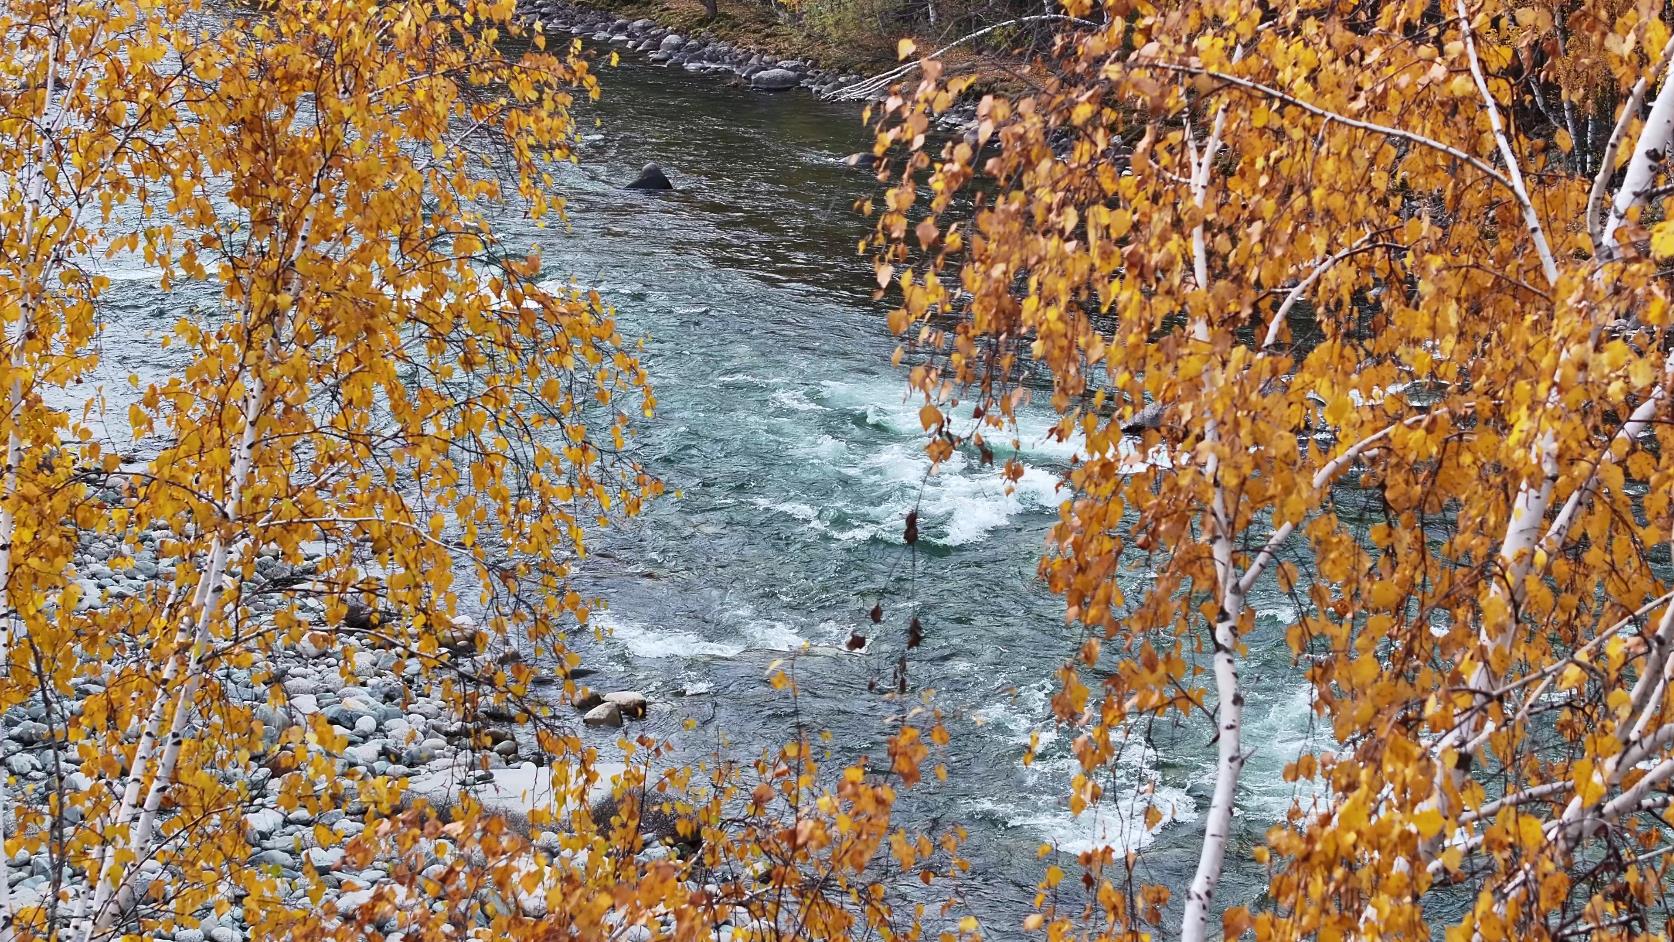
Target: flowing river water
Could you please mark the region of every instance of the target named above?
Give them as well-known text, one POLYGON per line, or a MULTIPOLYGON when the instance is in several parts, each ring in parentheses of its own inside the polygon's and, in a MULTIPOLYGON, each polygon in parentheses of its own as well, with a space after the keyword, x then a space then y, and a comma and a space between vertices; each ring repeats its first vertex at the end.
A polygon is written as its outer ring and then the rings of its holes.
MULTIPOLYGON (((916 822, 964 823, 972 872, 958 884, 967 907, 994 937, 1016 936, 1045 866, 1055 861, 1074 873, 1073 854, 1095 847, 1148 848, 1139 877, 1172 886, 1178 901, 1191 877, 1213 763, 1208 723, 1137 731, 1106 784, 1107 801, 1077 817, 1067 810, 1071 734, 1047 719, 1053 672, 1080 643, 1058 600, 1036 578, 1036 562, 1062 496, 1056 485, 1075 448, 1045 439, 1045 414, 1024 418, 1021 455, 1027 473, 1009 494, 997 470, 957 459, 930 475, 915 402, 908 400, 867 262, 855 249, 868 224, 851 206, 876 183, 840 158, 869 144, 857 110, 801 94, 762 95, 638 60, 602 72, 603 100, 577 108, 587 137, 579 166, 561 168, 557 179, 571 207, 569 229, 507 224, 510 244, 540 243, 549 277, 595 288, 618 309, 624 332, 648 338, 646 358, 660 407, 639 443, 639 456, 670 488, 644 517, 606 535, 581 570, 584 591, 607 598, 606 635, 575 638, 598 687, 644 689, 657 705, 641 730, 671 737, 693 753, 718 748, 745 758, 786 741, 797 727, 829 731, 832 761, 880 757, 903 706, 887 698, 909 613, 923 619, 926 640, 909 658, 909 687, 944 711, 954 739, 945 756, 949 779, 913 790, 902 810, 916 822), (667 169, 678 193, 625 192, 618 187, 652 160, 667 169), (801 694, 795 703, 767 683, 770 665, 793 659, 801 694), (921 537, 915 554, 902 543, 904 514, 918 508, 921 537), (1166 815, 1154 831, 1144 828, 1144 789, 1166 815), (872 638, 865 651, 849 654, 843 644, 854 630, 872 638), (1044 745, 1035 765, 1019 763, 1034 733, 1044 745), (865 614, 880 599, 888 617, 876 627, 865 614)), ((1327 746, 1327 733, 1312 729, 1305 686, 1282 640, 1294 607, 1268 587, 1252 599, 1259 614, 1248 666, 1250 760, 1222 902, 1250 901, 1264 880, 1247 851, 1295 797, 1279 770, 1302 749, 1327 746)), ((118 269, 105 303, 107 330, 100 379, 113 390, 133 371, 150 380, 171 368, 150 336, 179 310, 141 271, 118 269)), ((1130 588, 1142 587, 1145 571, 1133 568, 1130 588)))

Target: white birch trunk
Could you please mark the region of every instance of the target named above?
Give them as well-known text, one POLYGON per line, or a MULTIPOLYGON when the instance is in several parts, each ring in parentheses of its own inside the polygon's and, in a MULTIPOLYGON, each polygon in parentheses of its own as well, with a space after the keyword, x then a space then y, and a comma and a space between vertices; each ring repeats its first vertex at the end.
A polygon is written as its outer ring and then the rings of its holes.
POLYGON ((1624 177, 1602 226, 1601 245, 1595 246, 1600 258, 1607 260, 1617 257, 1616 232, 1626 220, 1630 211, 1642 201, 1651 188, 1657 165, 1668 153, 1671 141, 1674 137, 1674 81, 1664 84, 1653 103, 1627 166, 1624 177))

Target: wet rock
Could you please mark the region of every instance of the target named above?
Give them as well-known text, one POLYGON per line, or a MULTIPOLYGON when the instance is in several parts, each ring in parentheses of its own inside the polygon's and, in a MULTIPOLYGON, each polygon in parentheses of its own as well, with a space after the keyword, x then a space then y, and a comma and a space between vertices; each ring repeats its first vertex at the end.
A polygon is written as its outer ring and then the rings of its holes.
POLYGON ((1150 403, 1142 409, 1128 422, 1123 425, 1121 430, 1125 434, 1134 434, 1147 430, 1153 430, 1161 428, 1166 408, 1161 401, 1150 403))
POLYGON ((658 46, 659 51, 671 54, 680 49, 685 45, 687 39, 675 33, 671 33, 662 39, 658 46))
POLYGON ((574 703, 577 709, 583 712, 590 711, 605 701, 604 697, 596 691, 589 688, 583 688, 577 692, 574 703))
POLYGON ((473 620, 466 616, 449 619, 444 616, 437 616, 437 639, 440 647, 458 653, 474 653, 481 648, 482 632, 478 630, 473 620))
POLYGON ((757 72, 750 76, 751 87, 762 90, 779 91, 785 90, 795 87, 799 81, 799 76, 795 72, 782 68, 771 68, 757 72))
POLYGON ((606 694, 603 698, 605 702, 617 705, 624 716, 637 719, 644 717, 648 710, 648 699, 641 693, 634 691, 618 691, 606 694))
POLYGON ((653 162, 645 166, 636 178, 625 186, 626 189, 651 190, 671 190, 675 188, 658 165, 653 162))
POLYGON ((591 727, 601 727, 620 728, 623 724, 623 718, 620 706, 610 702, 603 702, 586 713, 583 718, 584 724, 591 727))
POLYGON ((368 631, 381 626, 384 621, 383 613, 377 611, 359 601, 350 601, 343 622, 344 627, 354 631, 368 631))

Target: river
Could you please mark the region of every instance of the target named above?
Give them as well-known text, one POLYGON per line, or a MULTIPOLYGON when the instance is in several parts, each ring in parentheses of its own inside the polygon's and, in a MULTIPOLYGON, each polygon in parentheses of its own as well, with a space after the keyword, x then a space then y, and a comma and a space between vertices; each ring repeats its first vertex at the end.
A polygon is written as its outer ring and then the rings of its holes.
MULTIPOLYGON (((577 108, 587 138, 579 165, 559 170, 571 226, 541 229, 507 219, 510 244, 540 243, 549 277, 595 288, 617 308, 626 333, 648 337, 646 357, 660 409, 639 443, 639 458, 668 483, 670 494, 625 528, 607 534, 580 570, 584 591, 609 599, 604 638, 579 633, 575 640, 599 687, 643 689, 657 706, 639 730, 672 738, 694 755, 719 748, 746 758, 786 740, 795 726, 830 731, 833 761, 882 753, 901 705, 887 698, 910 613, 923 619, 926 640, 908 659, 909 690, 943 709, 955 738, 945 757, 950 779, 913 790, 902 809, 915 822, 965 823, 973 870, 957 887, 992 938, 1016 937, 1044 868, 1053 861, 1075 873, 1073 854, 1093 847, 1148 848, 1138 876, 1182 891, 1190 878, 1213 759, 1207 723, 1139 731, 1105 783, 1108 802, 1076 818, 1066 808, 1070 738, 1046 719, 1052 674, 1080 641, 1034 573, 1073 447, 1044 439, 1045 415, 1025 415, 1020 456, 1028 470, 1011 494, 995 469, 957 459, 930 475, 915 402, 907 400, 867 261, 855 253, 868 224, 851 206, 876 183, 840 160, 870 141, 855 107, 820 102, 801 92, 768 96, 634 60, 602 73, 603 99, 577 108), (662 164, 680 190, 671 194, 618 189, 650 161, 662 164), (793 658, 801 695, 796 705, 767 683, 770 664, 793 658), (1167 814, 1154 832, 1141 825, 1143 787, 1167 814), (900 537, 905 513, 917 506, 922 536, 915 552, 900 537), (1044 745, 1032 768, 1018 761, 1035 733, 1044 745), (842 650, 854 630, 872 639, 861 653, 842 650), (881 600, 887 618, 874 627, 865 613, 881 600)), ((1223 903, 1251 899, 1265 879, 1249 860, 1250 841, 1290 806, 1294 792, 1278 771, 1303 748, 1324 746, 1328 734, 1311 729, 1305 685, 1282 640, 1294 606, 1269 587, 1256 591, 1247 740, 1254 744, 1223 903)), ((106 300, 104 383, 116 389, 132 371, 149 381, 172 366, 148 337, 175 309, 138 270, 122 271, 106 300)), ((612 735, 588 733, 604 749, 612 735)))
MULTIPOLYGON (((973 874, 961 884, 969 905, 992 935, 1015 934, 1046 864, 1034 852, 1045 841, 1067 855, 1099 845, 1150 846, 1146 874, 1181 890, 1189 878, 1212 755, 1206 725, 1136 736, 1106 788, 1110 804, 1073 818, 1064 799, 1073 769, 1067 742, 1045 717, 1052 672, 1080 643, 1063 619, 1063 603, 1036 580, 1036 562, 1062 496, 1056 485, 1075 449, 1045 438, 1046 415, 1026 417, 1021 442, 1026 474, 1011 494, 995 469, 957 459, 930 476, 915 401, 907 400, 868 261, 855 251, 869 224, 851 206, 877 184, 840 160, 871 141, 856 109, 795 94, 757 94, 677 71, 626 60, 602 75, 603 98, 581 112, 600 134, 565 181, 574 229, 541 235, 549 268, 596 287, 618 308, 626 330, 649 336, 648 362, 660 409, 646 437, 644 459, 676 492, 625 532, 613 535, 585 573, 590 588, 609 599, 609 636, 588 663, 623 683, 648 684, 662 708, 650 721, 657 732, 711 744, 719 730, 741 755, 781 742, 796 721, 834 733, 833 758, 878 757, 899 707, 869 685, 888 691, 910 613, 923 619, 926 642, 908 658, 911 694, 932 690, 954 733, 947 784, 924 788, 906 804, 916 819, 966 823, 973 874), (667 168, 681 193, 627 193, 613 187, 650 160, 667 168), (798 709, 765 682, 769 665, 806 644, 816 650, 797 659, 798 709), (1168 815, 1156 833, 1146 833, 1133 795, 1149 786, 1168 815), (914 554, 900 536, 906 512, 917 506, 923 535, 914 554), (1019 760, 1031 734, 1045 742, 1041 760, 1026 770, 1019 760), (668 695, 691 683, 708 686, 709 696, 682 700, 668 695), (840 652, 856 630, 871 640, 859 656, 840 652), (880 600, 888 617, 875 627, 865 613, 880 600), (699 722, 695 734, 679 730, 688 715, 699 722)), ((1256 661, 1248 670, 1254 711, 1243 836, 1250 839, 1290 805, 1292 790, 1278 770, 1310 741, 1308 695, 1282 641, 1294 608, 1276 593, 1257 597, 1256 661)), ((1261 882, 1241 842, 1227 898, 1248 898, 1261 882)))

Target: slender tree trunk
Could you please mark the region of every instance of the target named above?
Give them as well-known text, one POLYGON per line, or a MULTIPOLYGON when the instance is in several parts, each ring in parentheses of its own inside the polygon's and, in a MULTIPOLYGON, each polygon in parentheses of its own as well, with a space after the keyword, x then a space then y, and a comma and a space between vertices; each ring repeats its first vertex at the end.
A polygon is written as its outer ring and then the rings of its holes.
MULTIPOLYGON (((23 371, 26 364, 25 347, 36 319, 36 307, 52 273, 53 252, 43 267, 36 293, 27 293, 20 303, 18 318, 10 325, 7 338, 10 345, 9 367, 13 378, 6 390, 5 407, 8 428, 5 455, 3 491, 0 495, 0 683, 11 682, 10 655, 22 627, 12 589, 16 520, 22 441, 19 431, 24 403, 23 371)), ((62 119, 56 116, 53 121, 42 120, 40 150, 25 161, 21 182, 25 192, 26 210, 21 232, 25 245, 32 240, 44 214, 46 171, 49 141, 62 119)), ((0 942, 12 942, 15 920, 9 885, 9 861, 4 850, 7 834, 6 817, 12 812, 11 797, 5 789, 5 775, 0 771, 0 942)), ((43 120, 50 112, 57 93, 58 26, 52 23, 45 64, 45 87, 42 108, 43 120)))
POLYGON ((1208 936, 1209 913, 1222 871, 1230 837, 1237 787, 1246 758, 1241 743, 1243 697, 1240 687, 1235 655, 1237 640, 1237 612, 1223 611, 1214 628, 1214 648, 1213 665, 1216 689, 1219 700, 1216 714, 1218 747, 1216 781, 1205 823, 1198 867, 1188 891, 1181 933, 1182 942, 1204 942, 1208 936))
MULTIPOLYGON (((1601 245, 1595 247, 1601 259, 1608 260, 1617 257, 1616 233, 1631 211, 1649 192, 1659 163, 1668 154, 1671 141, 1674 136, 1674 82, 1665 82, 1653 103, 1603 226, 1601 245)), ((1600 168, 1600 173, 1610 173, 1612 168, 1600 168)))

